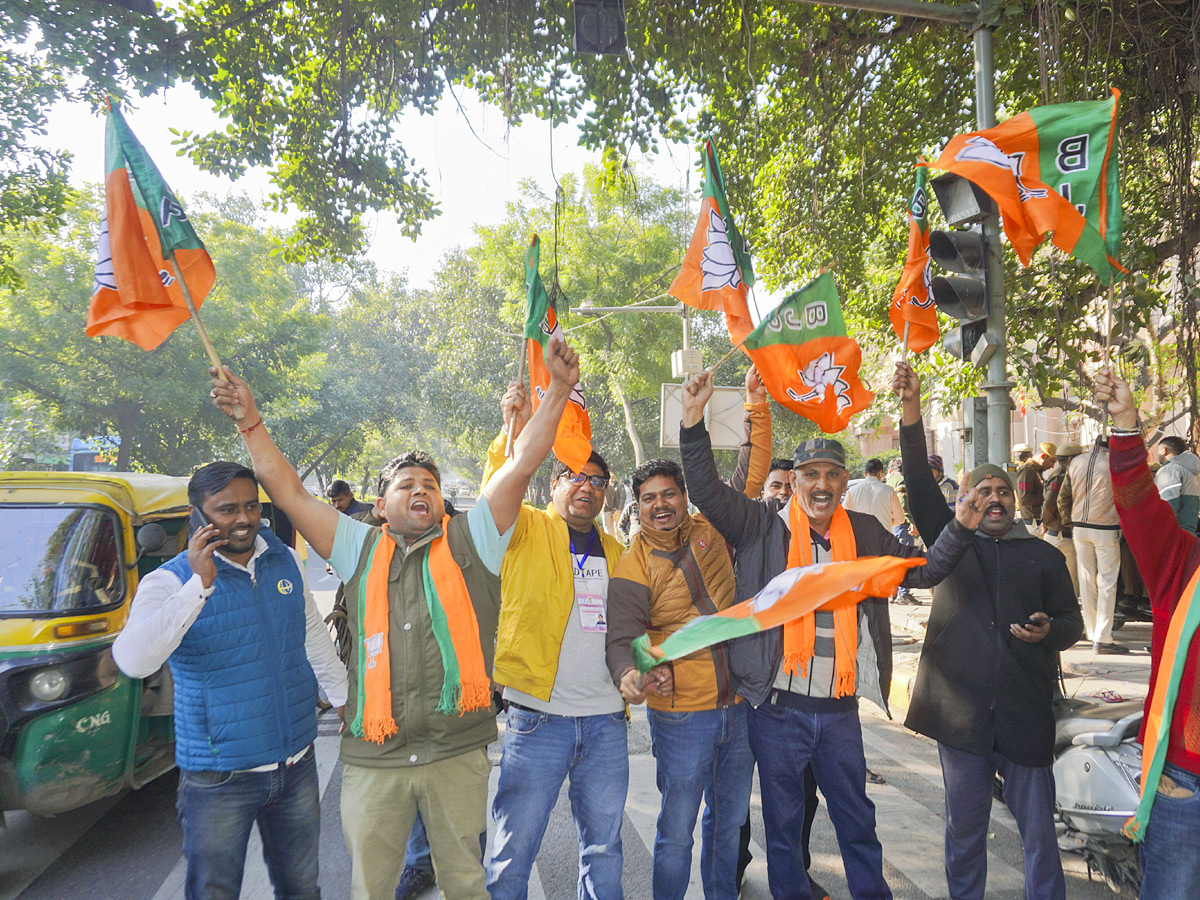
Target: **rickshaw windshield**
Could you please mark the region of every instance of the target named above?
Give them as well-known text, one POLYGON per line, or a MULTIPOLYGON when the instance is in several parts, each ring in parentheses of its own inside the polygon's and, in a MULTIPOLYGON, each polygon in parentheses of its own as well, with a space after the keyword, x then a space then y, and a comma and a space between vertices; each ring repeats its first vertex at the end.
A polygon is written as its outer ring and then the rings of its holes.
POLYGON ((21 506, 0 506, 0 533, 5 537, 0 543, 0 616, 25 616, 41 614, 61 614, 76 610, 89 610, 117 604, 124 598, 125 583, 118 539, 119 530, 113 513, 93 507, 56 506, 49 507, 21 506))

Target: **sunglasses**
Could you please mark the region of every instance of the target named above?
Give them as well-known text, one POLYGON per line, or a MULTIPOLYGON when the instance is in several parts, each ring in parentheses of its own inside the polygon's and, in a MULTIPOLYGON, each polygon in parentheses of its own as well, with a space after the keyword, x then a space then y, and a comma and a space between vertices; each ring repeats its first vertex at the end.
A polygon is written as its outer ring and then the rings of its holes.
POLYGON ((566 474, 561 476, 574 485, 582 485, 585 481, 595 488, 603 488, 608 484, 609 478, 604 476, 589 476, 580 472, 579 474, 566 474))

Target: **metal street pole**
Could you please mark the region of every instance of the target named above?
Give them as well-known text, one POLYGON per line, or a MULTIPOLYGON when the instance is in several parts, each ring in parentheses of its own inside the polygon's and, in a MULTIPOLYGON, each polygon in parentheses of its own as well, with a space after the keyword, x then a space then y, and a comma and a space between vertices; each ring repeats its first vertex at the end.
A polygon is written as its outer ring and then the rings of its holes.
MULTIPOLYGON (((1008 461, 1011 432, 1010 390, 1013 385, 1007 378, 1007 348, 1004 276, 999 214, 994 212, 982 220, 982 227, 986 250, 985 262, 988 309, 987 332, 999 343, 987 366, 987 377, 984 387, 987 399, 988 445, 988 462, 1002 466, 1008 461)), ((976 120, 979 130, 995 127, 995 94, 992 37, 993 27, 986 23, 986 14, 992 0, 984 0, 985 10, 973 33, 976 89, 976 120)))
MULTIPOLYGON (((976 120, 979 130, 995 126, 995 95, 992 39, 997 13, 997 0, 985 0, 959 5, 918 0, 798 0, 809 5, 823 5, 960 24, 973 36, 974 52, 976 120)), ((1013 385, 1007 378, 1007 348, 1002 250, 999 217, 994 213, 983 220, 982 225, 986 248, 986 276, 989 311, 986 328, 999 344, 988 362, 986 383, 988 435, 988 461, 1001 466, 1008 461, 1011 424, 1010 389, 1013 385)))

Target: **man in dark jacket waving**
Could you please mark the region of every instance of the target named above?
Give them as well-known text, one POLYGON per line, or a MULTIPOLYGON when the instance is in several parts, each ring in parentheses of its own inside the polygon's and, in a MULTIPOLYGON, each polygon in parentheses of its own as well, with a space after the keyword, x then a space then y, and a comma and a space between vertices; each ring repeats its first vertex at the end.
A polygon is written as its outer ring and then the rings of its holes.
MULTIPOLYGON (((810 762, 837 834, 851 896, 857 900, 890 900, 892 894, 882 875, 882 848, 876 836, 874 807, 865 791, 866 771, 856 699, 867 696, 885 709, 893 665, 887 599, 869 597, 856 607, 834 611, 820 610, 787 626, 737 639, 730 644, 730 668, 736 692, 755 706, 750 713, 750 744, 759 768, 767 842, 768 880, 773 900, 810 900, 810 887, 803 868, 801 845, 805 808, 804 771, 810 762)), ((902 545, 873 515, 843 510, 840 501, 848 480, 843 447, 835 440, 813 439, 796 448, 791 476, 794 494, 786 506, 779 500, 755 501, 720 481, 702 412, 712 393, 711 375, 704 372, 684 383, 680 449, 692 501, 735 550, 736 600, 748 599, 789 566, 885 555, 908 557, 921 555, 914 547, 902 545)), ((945 577, 967 550, 980 518, 971 492, 959 506, 958 519, 930 549, 927 565, 910 570, 904 582, 908 587, 927 587, 945 577)))
MULTIPOLYGON (((994 775, 998 770, 1005 778, 1005 801, 1017 821, 1025 852, 1025 896, 1061 900, 1065 897, 1065 884, 1054 830, 1053 719, 1052 700, 1057 651, 1070 647, 1082 635, 1082 618, 1063 555, 1015 520, 1015 492, 1009 474, 987 463, 972 470, 966 482, 985 499, 984 514, 970 551, 933 593, 933 603, 906 726, 937 741, 943 771, 946 815, 945 864, 950 896, 958 900, 983 900, 986 880, 986 844, 994 775)), ((928 462, 920 406, 920 380, 905 362, 898 363, 893 387, 902 404, 901 449, 912 517, 924 541, 933 542, 951 519, 928 462)))

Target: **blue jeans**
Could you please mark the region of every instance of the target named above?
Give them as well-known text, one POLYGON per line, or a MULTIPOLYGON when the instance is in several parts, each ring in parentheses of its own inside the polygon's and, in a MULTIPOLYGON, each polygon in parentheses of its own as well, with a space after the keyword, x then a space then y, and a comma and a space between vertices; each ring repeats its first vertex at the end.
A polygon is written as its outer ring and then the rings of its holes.
POLYGON ((657 784, 662 797, 654 849, 653 870, 653 895, 656 900, 682 900, 689 884, 694 828, 702 796, 706 806, 702 826, 701 877, 706 900, 734 900, 738 896, 737 871, 740 827, 747 817, 754 761, 748 742, 749 703, 741 703, 729 708, 688 712, 647 710, 657 771, 657 784))
POLYGON ((488 867, 487 887, 492 900, 526 897, 531 870, 563 782, 569 777, 568 793, 579 842, 578 898, 622 899, 622 862, 621 827, 628 785, 627 723, 623 712, 579 717, 570 717, 534 712, 510 705, 497 789, 492 809, 496 827, 492 854, 488 867))
POLYGON ((1200 896, 1200 855, 1196 850, 1197 834, 1200 830, 1200 776, 1165 762, 1162 775, 1169 776, 1181 788, 1192 793, 1186 797, 1168 797, 1160 791, 1156 795, 1140 852, 1143 879, 1139 896, 1144 900, 1193 900, 1200 896))
POLYGON ((750 713, 750 743, 758 764, 767 845, 768 881, 773 900, 811 900, 807 877, 803 868, 802 837, 805 814, 804 770, 809 764, 826 803, 838 840, 850 893, 855 900, 891 900, 892 896, 882 873, 882 848, 875 831, 875 808, 866 793, 866 768, 857 708, 816 713, 765 703, 750 713))
POLYGON ((950 896, 958 900, 984 900, 987 864, 987 834, 993 799, 994 778, 997 771, 1004 777, 1004 803, 1016 819, 1025 857, 1025 897, 1049 900, 1066 900, 1065 882, 1054 825, 1055 791, 1052 767, 1022 767, 995 752, 983 756, 938 743, 945 789, 946 832, 945 837, 945 866, 950 896))
POLYGON ((902 525, 893 526, 893 534, 903 545, 910 546, 914 546, 914 539, 909 530, 909 525, 906 523, 902 525))
POLYGON ((305 757, 295 765, 266 772, 180 771, 177 810, 183 833, 183 849, 187 862, 185 895, 188 900, 237 900, 241 887, 247 844, 252 826, 257 822, 262 842, 264 857, 277 900, 319 900, 318 867, 320 811, 319 788, 314 753, 311 747, 305 757))

